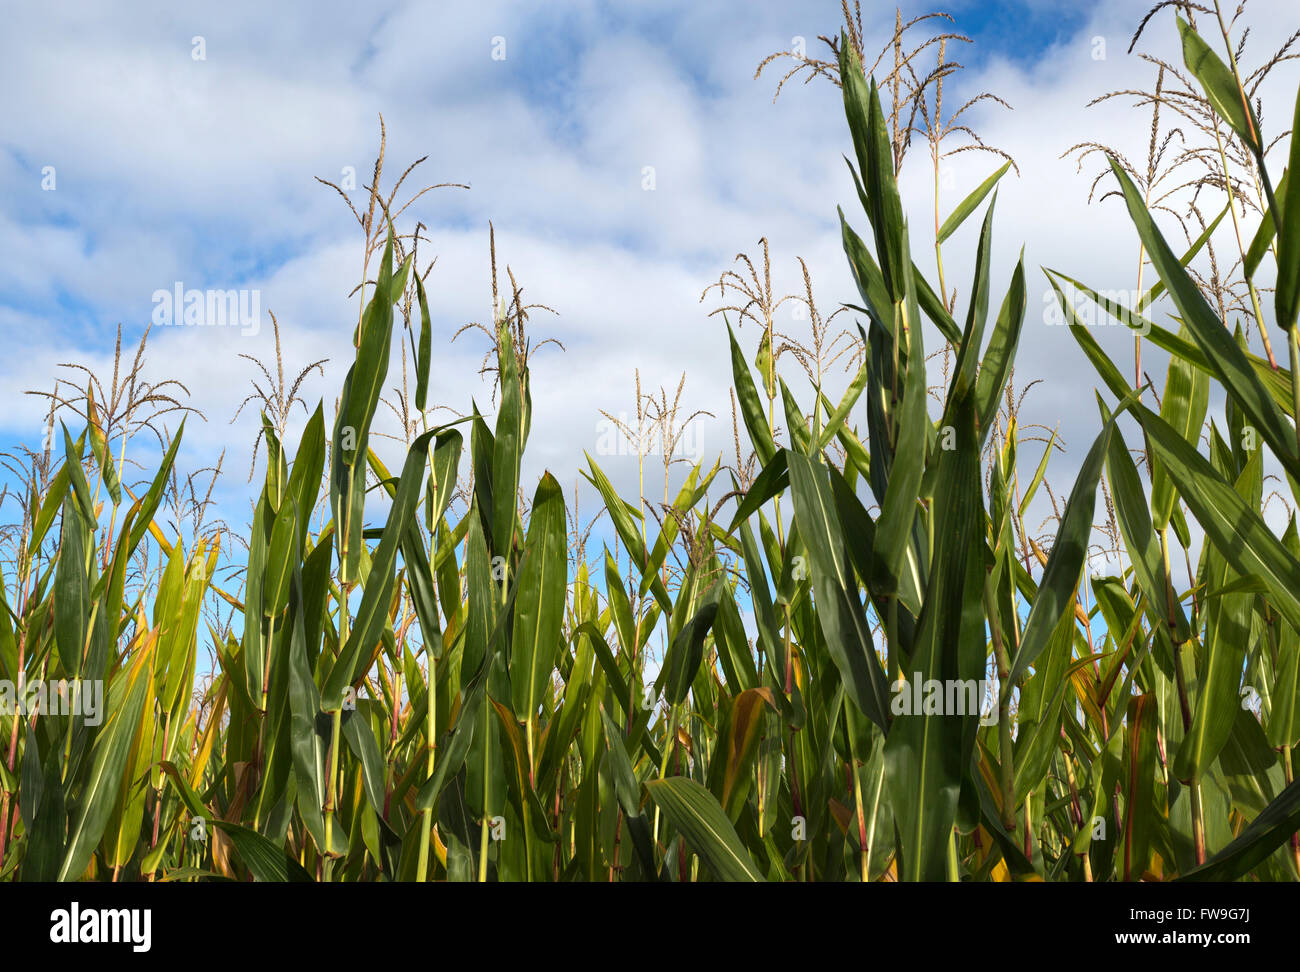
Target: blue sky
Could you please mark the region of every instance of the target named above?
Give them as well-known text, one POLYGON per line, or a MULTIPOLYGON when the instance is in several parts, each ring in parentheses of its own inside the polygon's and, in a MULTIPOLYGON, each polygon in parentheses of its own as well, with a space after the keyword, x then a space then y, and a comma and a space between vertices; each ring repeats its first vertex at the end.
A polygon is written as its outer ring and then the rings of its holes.
MULTIPOLYGON (((216 490, 222 516, 242 525, 253 490, 245 483, 257 413, 231 418, 257 372, 240 354, 275 359, 268 310, 280 320, 287 371, 327 357, 326 374, 304 382, 303 397, 331 406, 349 362, 361 233, 341 200, 312 177, 336 181, 355 168, 358 206, 374 160, 381 111, 388 129, 386 184, 412 160, 427 156, 407 186, 448 181, 472 186, 428 193, 406 215, 428 226, 425 254, 439 255, 428 285, 435 321, 433 401, 467 412, 472 398, 490 411, 489 385, 476 375, 484 343, 473 333, 449 343, 457 327, 489 316, 488 220, 496 225, 498 260, 514 269, 528 297, 560 312, 533 318, 534 335, 561 339, 568 350, 542 349, 532 363, 535 418, 524 482, 548 468, 572 491, 583 456, 601 436, 601 411, 630 412, 635 368, 645 389, 674 388, 685 370, 684 411, 712 410, 696 438, 699 460, 732 462, 726 330, 699 296, 742 251, 758 256, 760 236, 770 239, 777 293, 801 288, 797 256, 806 259, 823 313, 856 299, 836 232, 836 205, 865 227, 840 155, 850 151, 837 90, 824 80, 791 84, 774 104, 779 63, 754 80, 759 60, 803 37, 813 55, 841 21, 837 2, 675 2, 272 4, 236 1, 217 4, 46 4, 10 10, 0 53, 0 336, 9 352, 0 358, 0 448, 40 444, 44 406, 25 392, 74 375, 58 363, 81 362, 108 380, 117 323, 133 352, 161 288, 257 289, 263 314, 261 330, 157 328, 149 338, 145 376, 182 380, 207 421, 189 421, 181 465, 196 470, 226 449, 225 475, 216 490), (44 167, 54 166, 56 189, 41 189, 44 167), (505 59, 493 59, 494 38, 505 38, 505 59), (642 188, 646 166, 655 169, 654 191, 642 188)), ((1014 154, 1021 170, 999 190, 994 257, 995 300, 1000 300, 1023 244, 1031 297, 1016 382, 1043 379, 1026 400, 1027 419, 1060 429, 1069 448, 1048 476, 1063 494, 1098 427, 1087 366, 1065 330, 1042 325, 1043 265, 1059 268, 1103 290, 1133 287, 1138 243, 1118 205, 1087 206, 1089 179, 1059 154, 1078 141, 1102 138, 1140 155, 1146 131, 1121 103, 1084 110, 1098 93, 1152 83, 1152 70, 1124 51, 1145 6, 1113 0, 1088 5, 1028 0, 994 4, 966 1, 949 7, 973 43, 953 53, 967 68, 949 87, 950 104, 989 89, 1015 108, 981 105, 968 118, 985 140, 1014 154)), ((946 161, 941 208, 949 209, 998 165, 994 157, 971 151, 946 161)), ((904 203, 920 236, 933 219, 927 157, 917 148, 903 168, 904 203)), ((944 251, 948 280, 966 292, 974 221, 944 251)), ((614 455, 601 460, 625 496, 635 494, 636 461, 614 455)), ((865 27, 873 49, 888 38, 893 12, 871 3, 865 27)), ((1150 28, 1147 48, 1178 61, 1170 17, 1150 28)), ((1253 0, 1252 23, 1294 22, 1286 2, 1253 0)), ((1126 361, 1129 336, 1100 328, 1101 343, 1126 361)), ((1296 88, 1294 70, 1278 72, 1284 102, 1296 88)), ((306 413, 297 411, 287 439, 295 443, 306 413)))
MULTIPOLYGON (((1036 2, 1032 0, 1006 0, 996 3, 967 0, 944 8, 955 16, 960 29, 975 41, 975 50, 992 53, 1010 60, 1031 64, 1054 45, 1067 44, 1091 21, 1092 5, 1064 0, 1053 2, 1036 2)), ((1095 21, 1108 33, 1113 27, 1118 33, 1131 32, 1137 25, 1123 20, 1109 19, 1095 21)), ((1146 8, 1136 11, 1136 5, 1129 5, 1128 9, 1140 15, 1146 8)))

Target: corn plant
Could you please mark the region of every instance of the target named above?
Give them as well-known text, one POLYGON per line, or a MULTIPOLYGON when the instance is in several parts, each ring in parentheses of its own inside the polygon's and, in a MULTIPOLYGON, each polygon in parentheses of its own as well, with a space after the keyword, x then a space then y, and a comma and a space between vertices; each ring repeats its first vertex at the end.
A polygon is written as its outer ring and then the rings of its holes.
POLYGON ((831 44, 837 62, 808 62, 838 83, 854 151, 847 175, 862 211, 840 212, 840 235, 859 299, 823 319, 803 268, 812 344, 777 331, 768 269, 720 279, 734 389, 736 467, 693 462, 673 494, 680 398, 637 396, 639 467, 643 418, 661 424, 663 501, 626 500, 591 456, 581 474, 599 496, 612 536, 592 566, 576 512, 551 472, 524 483, 523 460, 533 420, 528 310, 513 274, 508 302, 494 290, 487 359, 494 409, 429 426, 433 321, 416 256, 420 227, 404 235, 375 175, 368 215, 354 354, 330 418, 318 403, 290 453, 287 416, 303 376, 286 392, 279 346, 254 454, 265 460, 237 585, 218 576, 224 525, 163 514, 184 424, 138 498, 122 476, 131 418, 113 450, 117 405, 52 393, 86 422, 78 438, 61 428, 61 465, 33 458, 0 625, 0 679, 21 695, 0 700, 0 877, 19 880, 500 881, 879 881, 1299 879, 1300 789, 1291 759, 1300 735, 1300 538, 1293 514, 1280 536, 1265 522, 1266 483, 1277 467, 1298 499, 1300 235, 1300 190, 1269 173, 1260 125, 1231 52, 1225 64, 1188 21, 1179 21, 1186 64, 1224 132, 1255 160, 1267 215, 1242 259, 1249 278, 1272 253, 1274 321, 1290 347, 1291 370, 1275 368, 1216 312, 1190 267, 1210 233, 1176 254, 1124 165, 1111 169, 1158 281, 1131 310, 1057 271, 1046 271, 1077 344, 1102 378, 1098 430, 1048 537, 1025 525, 1058 442, 1020 423, 1012 370, 1027 310, 1023 257, 999 294, 990 269, 997 187, 1009 160, 942 218, 934 212, 937 290, 915 261, 896 180, 913 114, 923 115, 936 168, 953 121, 922 102, 931 82, 915 77, 897 20, 889 113, 863 64, 860 23, 831 44), (1131 384, 1077 318, 1068 285, 1171 355, 1164 388, 1131 384), (402 467, 390 471, 373 447, 395 340, 410 343, 413 396, 402 345, 402 467), (965 304, 942 275, 942 246, 983 206, 965 304), (1115 575, 1086 577, 1100 491, 1121 567, 1115 575), (848 389, 832 399, 823 363, 848 365, 848 389), (1174 304, 1176 331, 1144 316, 1162 295, 1174 304), (756 350, 743 348, 730 314, 763 328, 756 350), (1215 385, 1227 401, 1223 428, 1206 418, 1215 385), (857 316, 857 338, 827 330, 837 313, 857 316), (1142 431, 1141 468, 1124 437, 1142 431), (935 352, 945 357, 939 386, 927 366, 935 352), (1182 593, 1171 533, 1191 585, 1182 593), (927 356, 925 334, 938 333, 944 347, 927 356), (100 686, 102 706, 79 704, 100 686))

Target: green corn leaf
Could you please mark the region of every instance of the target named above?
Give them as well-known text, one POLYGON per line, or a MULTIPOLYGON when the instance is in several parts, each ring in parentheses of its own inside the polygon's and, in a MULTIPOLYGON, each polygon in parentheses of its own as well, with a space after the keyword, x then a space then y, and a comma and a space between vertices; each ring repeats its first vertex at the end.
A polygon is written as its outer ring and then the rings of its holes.
POLYGON ((365 462, 370 428, 379 400, 389 363, 393 317, 392 266, 394 236, 391 224, 371 300, 364 312, 358 329, 356 358, 344 381, 331 449, 331 504, 336 528, 340 579, 345 584, 356 583, 360 566, 365 492, 365 462))
MULTIPOLYGON (((959 389, 974 386, 986 322, 991 283, 990 276, 992 241, 992 223, 997 198, 995 193, 986 212, 979 238, 975 262, 975 270, 965 327, 954 367, 954 377, 949 389, 949 402, 953 400, 959 389)), ((1009 300, 1013 297, 1014 279, 1013 275, 1013 287, 1008 293, 1009 300)))
POLYGON ((1007 161, 966 197, 950 214, 939 229, 936 240, 940 245, 950 237, 979 205, 1010 167, 1012 162, 1007 161))
POLYGON ((266 573, 263 589, 263 614, 268 617, 276 617, 280 615, 288 602, 290 579, 293 569, 299 565, 297 561, 290 562, 300 542, 298 538, 298 519, 294 514, 296 502, 281 502, 273 524, 266 557, 266 573))
POLYGON ((464 765, 476 732, 480 727, 480 716, 486 695, 487 681, 495 654, 484 657, 478 669, 462 690, 462 701, 455 723, 443 735, 436 749, 439 755, 432 775, 421 787, 415 799, 416 808, 420 810, 430 809, 435 805, 446 783, 458 773, 464 765))
POLYGON ((678 705, 685 701, 703 659, 705 639, 712 628, 718 612, 718 591, 716 586, 704 596, 701 606, 677 634, 669 646, 656 687, 664 689, 667 701, 672 705, 678 705))
POLYGON ((1046 646, 1053 630, 1064 613, 1073 610, 1074 594, 1086 556, 1088 538, 1091 532, 1098 483, 1118 412, 1107 422, 1085 458, 1069 498, 1022 635, 1019 650, 1012 662, 1007 688, 1020 679, 1046 646))
MULTIPOLYGON (((784 645, 779 632, 777 617, 759 547, 748 522, 742 522, 740 527, 744 565, 750 588, 750 597, 757 629, 757 646, 766 659, 769 671, 785 672, 784 645)), ((782 694, 780 700, 787 698, 782 694)))
POLYGON ((859 596, 858 584, 844 544, 844 535, 837 517, 834 498, 824 464, 791 452, 788 457, 795 505, 810 563, 812 580, 817 597, 817 618, 826 639, 827 649, 839 672, 849 696, 861 712, 887 732, 889 691, 859 596))
POLYGON ((1260 380, 1246 355, 1210 307, 1200 290, 1177 261, 1146 207, 1138 190, 1118 163, 1112 160, 1111 165, 1121 186, 1132 219, 1157 271, 1165 282, 1183 320, 1206 357, 1214 375, 1256 428, 1282 464, 1294 476, 1300 476, 1295 435, 1260 380))
POLYGON ((873 79, 868 86, 861 63, 852 44, 842 33, 839 51, 839 64, 845 110, 863 183, 868 216, 875 236, 876 249, 886 288, 895 304, 906 297, 905 270, 911 270, 903 235, 903 217, 900 197, 894 175, 894 161, 878 91, 873 79))
MULTIPOLYGON (((1106 367, 1098 360, 1105 357, 1088 335, 1085 339, 1076 328, 1087 331, 1069 307, 1055 281, 1055 276, 1066 281, 1093 300, 1120 322, 1125 324, 1156 346, 1180 358, 1213 377, 1220 377, 1219 365, 1213 364, 1202 348, 1136 314, 1065 275, 1045 269, 1057 292, 1059 301, 1064 308, 1073 333, 1085 345, 1085 350, 1111 389, 1115 391, 1117 377, 1119 384, 1127 386, 1113 365, 1106 367)), ((1245 361, 1276 407, 1286 416, 1292 416, 1294 409, 1289 372, 1281 367, 1275 368, 1265 358, 1243 351, 1245 361)))
POLYGON ((1300 562, 1288 552, 1255 510, 1248 506, 1217 470, 1160 417, 1144 407, 1136 406, 1135 412, 1155 453, 1166 465, 1178 491, 1209 539, 1240 575, 1257 575, 1269 590, 1271 606, 1281 614, 1291 626, 1300 631, 1300 562))
POLYGON ((319 402, 316 409, 311 415, 300 439, 289 476, 286 493, 297 505, 300 514, 298 518, 298 543, 302 545, 306 543, 312 511, 315 509, 320 489, 325 456, 325 434, 323 404, 319 402))
POLYGON ((241 825, 215 817, 189 785, 173 763, 165 760, 160 766, 170 779, 186 807, 193 816, 203 818, 225 833, 230 839, 237 853, 256 881, 275 883, 296 882, 311 882, 312 878, 288 853, 261 834, 241 825))
POLYGON ((411 445, 380 541, 376 549, 355 622, 347 642, 329 674, 321 691, 321 705, 325 712, 340 712, 344 691, 358 675, 356 669, 362 657, 378 643, 385 622, 395 580, 396 558, 399 543, 412 521, 420 493, 429 442, 435 433, 431 430, 418 437, 411 445))
MULTIPOLYGON (((982 602, 984 565, 984 519, 972 384, 957 382, 949 416, 957 435, 956 448, 940 452, 937 491, 933 502, 935 522, 935 556, 906 677, 919 688, 922 682, 933 680, 946 687, 944 707, 954 686, 967 681, 977 685, 984 676, 986 654, 982 602)), ((921 712, 899 705, 900 695, 891 700, 893 721, 884 745, 886 783, 900 839, 900 873, 908 881, 945 880, 947 843, 956 818, 964 768, 969 762, 966 746, 974 746, 973 729, 979 715, 980 699, 962 699, 962 711, 921 712)))
POLYGON ((820 454, 826 447, 832 438, 838 435, 849 413, 867 385, 868 371, 864 362, 842 397, 840 402, 828 418, 821 431, 814 451, 820 454))
POLYGON ((95 505, 80 462, 85 434, 74 443, 65 427, 61 423, 64 445, 65 465, 69 470, 69 481, 72 493, 87 521, 94 522, 95 517, 94 510, 95 505))
POLYGON ((25 851, 19 875, 20 881, 55 882, 64 858, 67 834, 67 813, 60 763, 53 753, 48 754, 42 769, 37 741, 29 725, 25 725, 21 773, 20 808, 27 835, 25 851))
POLYGON ((584 473, 585 477, 596 487, 605 504, 605 508, 621 540, 644 575, 648 573, 653 577, 649 589, 664 611, 671 611, 672 601, 662 580, 656 571, 650 569, 650 559, 636 521, 641 515, 618 496, 611 482, 589 454, 585 453, 591 473, 584 473))
POLYGON ((635 775, 622 733, 602 708, 600 714, 606 746, 606 755, 619 805, 622 809, 633 844, 642 867, 648 877, 656 875, 654 852, 649 831, 641 806, 641 787, 635 775))
POLYGON ((1203 882, 1221 882, 1234 880, 1246 874, 1286 842, 1300 827, 1300 779, 1288 786, 1226 847, 1203 865, 1184 874, 1177 880, 1203 882))
MULTIPOLYGON (((1210 600, 1205 610, 1206 621, 1198 675, 1198 690, 1191 724, 1172 763, 1172 771, 1179 779, 1198 784, 1230 736, 1241 701, 1238 691, 1250 636, 1252 607, 1256 599, 1251 593, 1231 593, 1218 596, 1210 600)), ((1230 581, 1234 572, 1223 561, 1221 555, 1210 557, 1216 587, 1230 581)))
MULTIPOLYGON (((900 587, 904 566, 911 555, 912 526, 915 518, 918 496, 924 471, 927 432, 930 422, 926 409, 926 376, 920 326, 910 326, 908 330, 910 341, 902 401, 894 411, 898 429, 895 453, 878 523, 873 558, 876 573, 872 588, 884 594, 894 594, 900 587)), ((914 562, 905 569, 916 571, 914 562)))
POLYGON ((647 791, 669 822, 681 833, 692 850, 699 855, 717 879, 724 881, 761 882, 764 878, 716 798, 697 782, 684 777, 675 777, 646 782, 647 791))
MULTIPOLYGON (((1179 357, 1171 355, 1160 410, 1161 417, 1180 433, 1184 439, 1195 448, 1199 442, 1209 402, 1209 381, 1207 375, 1179 357)), ((1155 463, 1152 475, 1152 515, 1154 528, 1159 531, 1165 528, 1171 516, 1176 494, 1163 465, 1155 463)))
POLYGON ((501 395, 501 401, 494 433, 492 460, 493 507, 490 533, 493 555, 511 558, 515 545, 515 528, 519 518, 517 495, 525 436, 524 425, 523 383, 527 379, 519 371, 509 326, 502 325, 499 329, 498 361, 501 395))
POLYGON ((93 388, 88 388, 87 396, 88 428, 90 444, 103 480, 115 505, 119 505, 122 501, 121 484, 114 466, 112 450, 101 427, 98 413, 95 407, 93 388))
POLYGON ((447 510, 455 492, 460 457, 463 449, 463 437, 460 432, 453 429, 437 432, 435 443, 430 487, 434 496, 434 505, 429 517, 431 531, 441 521, 447 510))
POLYGON ((769 331, 764 329, 754 361, 754 365, 759 374, 765 390, 770 398, 775 395, 776 389, 774 362, 771 351, 771 336, 769 331))
POLYGON ((524 722, 534 717, 549 686, 560 644, 568 569, 565 504, 561 486, 546 472, 535 493, 519 576, 511 648, 512 699, 515 715, 524 722))
POLYGON ((1057 434, 1054 430, 1050 435, 1048 441, 1044 447, 1043 454, 1033 476, 1025 489, 1018 508, 1018 515, 1023 517, 1038 488, 1043 481, 1048 463, 1053 449, 1056 445, 1057 434))
POLYGON ((641 634, 636 623, 630 600, 619 572, 619 566, 606 547, 605 556, 605 568, 606 594, 609 605, 609 611, 619 643, 631 651, 640 649, 641 634))
POLYGON ((976 387, 977 416, 980 438, 980 448, 984 445, 995 423, 997 412, 1016 351, 1024 320, 1026 296, 1022 250, 1005 298, 999 312, 986 350, 981 360, 976 387))
POLYGON ((1171 602, 1167 596, 1163 559, 1134 461, 1121 435, 1112 435, 1107 452, 1106 467, 1118 523, 1139 587, 1155 614, 1167 625, 1172 618, 1173 626, 1170 632, 1176 642, 1183 643, 1190 637, 1188 622, 1180 601, 1175 599, 1171 602))
MULTIPOLYGON (((1247 278, 1253 278, 1261 262, 1269 250, 1276 233, 1277 222, 1274 211, 1271 207, 1263 215, 1256 232, 1247 251, 1243 266, 1243 271, 1247 278)), ((1284 171, 1276 190, 1274 201, 1279 219, 1285 219, 1286 201, 1289 197, 1289 184, 1290 167, 1284 171)))
POLYGON ((1123 880, 1138 880, 1147 869, 1155 811, 1153 804, 1154 786, 1157 770, 1157 705, 1154 695, 1145 694, 1129 700, 1122 783, 1125 796, 1125 807, 1120 836, 1120 873, 1123 880))
POLYGON ((1184 64, 1198 80, 1216 114, 1227 122, 1257 156, 1262 154, 1263 148, 1257 121, 1247 99, 1232 73, 1212 49, 1182 17, 1178 17, 1177 22, 1182 41, 1184 64))
POLYGON ((89 773, 79 794, 76 813, 68 832, 65 855, 57 877, 59 881, 75 880, 81 876, 100 842, 121 792, 131 752, 140 731, 142 718, 146 711, 146 701, 152 698, 153 650, 138 652, 132 668, 124 670, 119 677, 122 686, 118 693, 109 692, 107 702, 116 702, 95 741, 89 773))
POLYGON ((721 467, 720 461, 715 461, 713 468, 699 481, 699 473, 702 467, 698 464, 693 467, 672 505, 673 513, 666 515, 649 556, 647 567, 639 587, 639 592, 642 596, 649 591, 651 585, 665 563, 673 543, 680 533, 680 524, 689 510, 693 509, 700 500, 706 496, 709 487, 721 467))
MULTIPOLYGON (((1273 688, 1271 709, 1266 726, 1268 743, 1275 748, 1294 745, 1300 739, 1300 634, 1289 625, 1281 625, 1278 635, 1278 666, 1273 688)), ((1283 546, 1300 561, 1300 535, 1293 515, 1283 536, 1283 546)))
MULTIPOLYGON (((299 552, 294 549, 291 600, 292 618, 287 640, 288 697, 290 705, 289 735, 298 809, 304 824, 321 852, 331 853, 333 848, 326 845, 323 810, 327 788, 325 761, 329 743, 327 721, 321 713, 320 695, 313 677, 308 652, 317 650, 314 644, 309 649, 306 636, 307 620, 299 552)), ((281 512, 288 510, 291 518, 296 513, 291 504, 285 503, 281 512)))
POLYGON ((786 449, 781 449, 765 464, 738 506, 727 532, 732 533, 762 507, 774 497, 779 495, 789 486, 789 478, 786 449))
MULTIPOLYGON (((29 541, 29 550, 35 551, 39 549, 56 515, 63 506, 70 482, 71 466, 66 462, 61 464, 51 480, 47 491, 44 496, 39 498, 39 507, 32 518, 33 522, 31 537, 29 541)), ((83 453, 86 436, 84 432, 74 444, 74 452, 79 458, 83 453)), ((38 498, 33 496, 34 503, 38 498)))
POLYGON ((793 449, 805 455, 811 455, 813 451, 813 440, 809 427, 809 423, 783 378, 779 378, 778 382, 780 389, 782 401, 793 449))
MULTIPOLYGON (((497 719, 507 793, 515 810, 526 822, 532 834, 549 843, 557 842, 558 838, 546 823, 546 811, 542 808, 530 779, 533 774, 522 725, 508 707, 490 698, 488 700, 497 719)), ((531 880, 530 859, 523 863, 524 878, 531 880)))
POLYGON ((730 344, 733 380, 743 420, 751 442, 761 464, 767 465, 776 451, 770 426, 763 412, 759 396, 743 354, 728 321, 727 325, 730 344))
POLYGON ((713 758, 721 770, 719 776, 720 792, 718 798, 728 816, 733 822, 739 817, 752 783, 751 775, 766 711, 777 711, 770 688, 750 688, 738 694, 732 704, 724 737, 713 758))
MULTIPOLYGON (((1284 175, 1283 184, 1280 189, 1284 197, 1276 202, 1281 208, 1274 218, 1279 228, 1277 239, 1277 261, 1278 271, 1274 294, 1277 325, 1285 331, 1296 327, 1297 315, 1300 311, 1300 215, 1300 180, 1295 180, 1288 186, 1284 175)), ((1295 133, 1300 131, 1300 93, 1295 104, 1288 172, 1300 172, 1300 138, 1295 137, 1295 133)))
POLYGON ((416 285, 418 305, 420 312, 420 332, 415 355, 417 385, 415 396, 416 411, 423 412, 426 408, 429 383, 431 356, 431 321, 427 298, 422 279, 417 269, 414 275, 416 285))
MULTIPOLYGON (((861 310, 876 321, 883 322, 889 319, 892 304, 881 271, 862 240, 847 223, 842 210, 838 210, 841 228, 842 244, 858 289, 865 306, 861 310)), ((856 182, 857 176, 850 164, 850 169, 856 182)), ((954 322, 953 331, 958 331, 954 322)))
POLYGON ((55 567, 53 601, 55 645, 59 659, 65 670, 75 677, 81 671, 88 630, 90 611, 90 585, 87 575, 87 556, 93 556, 92 526, 87 514, 83 512, 74 490, 65 494, 61 524, 60 555, 55 567))
POLYGON ((128 556, 134 552, 152 523, 154 514, 162 499, 184 431, 185 419, 182 420, 175 435, 168 446, 161 463, 149 488, 142 500, 136 523, 131 532, 128 550, 128 556))
POLYGON ((936 295, 923 275, 913 262, 912 267, 912 275, 919 306, 931 320, 939 330, 945 341, 955 345, 961 342, 961 331, 938 295, 936 295))

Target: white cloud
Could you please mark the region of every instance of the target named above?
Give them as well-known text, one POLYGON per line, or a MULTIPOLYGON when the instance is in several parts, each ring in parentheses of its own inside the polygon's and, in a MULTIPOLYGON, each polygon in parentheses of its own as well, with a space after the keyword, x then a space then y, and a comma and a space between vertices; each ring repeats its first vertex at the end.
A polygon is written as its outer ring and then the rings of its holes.
MULTIPOLYGON (((532 333, 562 339, 569 351, 542 350, 533 362, 535 416, 527 475, 550 468, 568 485, 598 436, 599 410, 630 409, 634 368, 647 388, 674 387, 686 370, 685 409, 708 408, 718 416, 703 435, 704 452, 731 458, 726 329, 698 298, 742 249, 757 257, 759 236, 771 240, 777 293, 802 289, 795 256, 807 259, 824 313, 857 298, 839 245, 836 204, 862 233, 867 227, 840 156, 851 152, 837 90, 824 80, 792 85, 772 104, 780 64, 751 80, 759 59, 777 48, 836 29, 839 5, 829 1, 792 10, 775 3, 737 5, 579 4, 559 12, 539 3, 475 4, 452 11, 426 4, 291 6, 236 2, 201 15, 164 4, 69 11, 18 9, 0 46, 1 130, 0 335, 21 352, 0 360, 8 437, 31 441, 41 413, 20 391, 48 385, 60 360, 111 368, 113 329, 120 319, 132 348, 149 316, 152 291, 172 285, 255 288, 281 321, 288 371, 328 356, 327 379, 307 382, 308 401, 332 403, 351 358, 361 234, 340 200, 312 180, 355 166, 358 186, 369 181, 380 110, 389 124, 385 183, 418 156, 430 156, 407 184, 457 180, 474 188, 429 193, 405 217, 425 221, 438 262, 429 281, 436 322, 433 402, 490 409, 488 386, 476 376, 482 345, 472 333, 446 344, 456 327, 490 314, 486 222, 495 221, 499 259, 514 268, 529 300, 553 305, 561 315, 535 314, 532 333), (58 167, 58 191, 40 192, 40 167, 58 167), (190 58, 194 35, 205 36, 207 61, 190 58), (506 61, 491 59, 492 37, 507 40, 506 61), (655 167, 655 191, 641 188, 646 165, 655 167)), ((1061 152, 1080 140, 1116 141, 1133 158, 1145 153, 1145 124, 1120 101, 1084 111, 1084 104, 1102 92, 1150 84, 1152 71, 1122 51, 1140 10, 1109 0, 1067 39, 1035 56, 962 51, 971 67, 948 94, 947 104, 987 89, 1009 100, 1015 111, 983 103, 969 117, 986 141, 1014 154, 1022 175, 1000 185, 993 266, 995 310, 1023 244, 1030 293, 1016 384, 1044 378, 1027 400, 1027 420, 1060 427, 1072 451, 1053 467, 1052 482, 1066 485, 1100 424, 1092 400, 1093 373, 1066 330, 1041 325, 1045 265, 1106 290, 1135 286, 1138 242, 1119 204, 1086 204, 1088 181, 1061 152), (1107 37, 1107 60, 1093 60, 1092 37, 1107 37)), ((257 415, 227 424, 257 371, 237 354, 275 359, 269 324, 257 336, 165 328, 150 338, 149 374, 183 380, 210 421, 189 425, 187 450, 195 461, 227 446, 230 496, 238 498, 257 415)), ((930 273, 933 193, 924 145, 912 147, 902 185, 919 266, 930 273)), ((964 308, 977 228, 975 218, 945 248, 945 274, 964 308)), ((994 157, 974 152, 952 157, 953 185, 940 193, 945 212, 998 164, 994 157)), ((1296 77, 1288 63, 1270 90, 1273 126, 1281 125, 1296 77)), ((1171 21, 1148 28, 1149 45, 1179 63, 1171 21)), ((1121 364, 1130 361, 1131 338, 1106 327, 1097 336, 1121 364)), ((1286 3, 1255 1, 1251 17, 1260 23, 1288 22, 1286 3)), ((610 472, 627 493, 635 489, 635 462, 611 457, 610 472)), ((388 385, 401 380, 396 355, 388 385)))

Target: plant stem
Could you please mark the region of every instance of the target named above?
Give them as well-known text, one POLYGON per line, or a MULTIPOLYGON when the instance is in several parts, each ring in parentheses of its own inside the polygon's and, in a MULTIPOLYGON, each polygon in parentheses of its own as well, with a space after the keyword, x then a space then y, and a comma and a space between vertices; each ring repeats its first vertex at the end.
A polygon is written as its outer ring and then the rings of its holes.
MULTIPOLYGON (((433 776, 435 765, 436 714, 437 710, 434 661, 432 646, 426 641, 427 674, 426 679, 427 714, 426 733, 426 772, 429 778, 433 776)), ((431 807, 422 812, 421 834, 416 882, 422 883, 427 880, 429 850, 432 826, 433 808, 431 807)))
POLYGON ((1010 671, 1010 658, 1003 638, 999 616, 986 578, 985 591, 985 602, 991 629, 999 681, 998 713, 999 731, 999 763, 1001 794, 1001 824, 1010 834, 1014 834, 1016 823, 1014 803, 1014 751, 1011 729, 1010 706, 1011 687, 1009 683, 1010 671))
POLYGON ((1296 429, 1298 454, 1300 454, 1300 327, 1294 325, 1288 329, 1288 341, 1295 427, 1296 429))
POLYGON ((856 721, 853 714, 854 704, 846 697, 843 702, 845 713, 850 755, 850 765, 858 826, 859 850, 861 882, 869 883, 868 848, 863 796, 856 752, 856 721))

